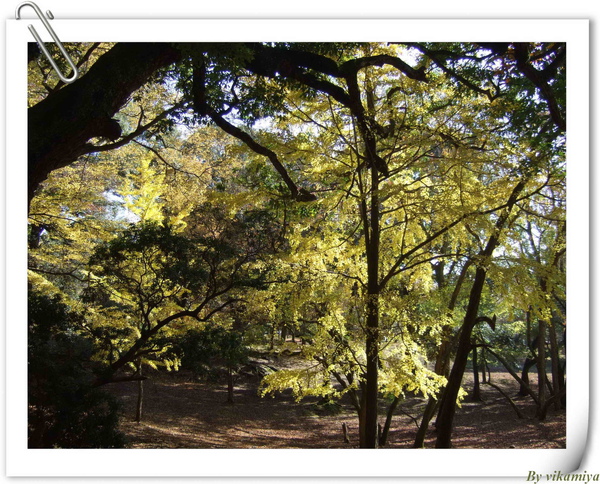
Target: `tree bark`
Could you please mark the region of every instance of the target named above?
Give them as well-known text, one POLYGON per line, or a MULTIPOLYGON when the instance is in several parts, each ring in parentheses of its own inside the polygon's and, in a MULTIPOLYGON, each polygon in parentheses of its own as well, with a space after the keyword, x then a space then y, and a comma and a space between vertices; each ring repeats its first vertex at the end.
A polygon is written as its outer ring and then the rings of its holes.
POLYGON ((414 445, 413 443, 413 448, 424 448, 424 442, 430 422, 439 407, 440 400, 430 397, 428 401, 427 405, 423 413, 423 416, 416 435, 414 445))
MULTIPOLYGON (((448 378, 450 357, 454 346, 455 338, 452 338, 449 330, 445 328, 444 333, 444 337, 436 358, 435 371, 438 375, 442 375, 448 378)), ((415 448, 423 448, 429 424, 439 407, 440 399, 430 396, 417 432, 413 446, 415 448)), ((469 267, 473 264, 469 258, 462 267, 448 305, 447 315, 452 316, 461 289, 466 277, 469 267)))
POLYGON ((363 391, 361 397, 361 403, 358 414, 359 426, 359 448, 366 448, 366 406, 365 401, 366 393, 367 392, 363 391))
POLYGON ((454 364, 451 371, 447 386, 443 394, 438 415, 438 436, 436 442, 436 448, 450 448, 454 414, 456 409, 456 402, 471 347, 471 338, 472 330, 479 320, 478 316, 479 306, 485 282, 487 272, 484 266, 489 262, 494 251, 498 244, 501 233, 507 223, 512 209, 525 185, 525 180, 521 180, 514 188, 509 198, 505 209, 496 222, 494 229, 485 247, 479 254, 481 262, 476 271, 474 280, 469 297, 469 301, 460 335, 454 364))
POLYGON ((156 71, 171 64, 180 58, 180 52, 169 43, 119 43, 95 62, 87 73, 75 82, 64 87, 28 109, 28 202, 32 199, 36 190, 52 171, 67 166, 83 154, 93 152, 93 148, 88 143, 91 138, 104 137, 114 140, 120 136, 120 125, 112 118, 127 101, 132 93, 145 84, 156 71))
MULTIPOLYGON (((473 370, 474 384, 472 393, 471 400, 476 401, 482 401, 481 395, 479 375, 478 354, 478 348, 474 346, 473 350, 472 362, 473 366, 473 370)), ((485 367, 484 370, 485 373, 485 367)))
POLYGON ((387 440, 393 417, 394 412, 401 400, 400 397, 395 397, 390 406, 388 410, 385 422, 379 438, 379 446, 383 447, 387 444, 387 440))
POLYGON ((537 357, 538 377, 538 408, 536 416, 537 416, 539 420, 545 420, 546 414, 546 386, 547 382, 546 377, 546 351, 545 347, 546 333, 546 322, 541 318, 538 322, 539 331, 538 334, 538 353, 537 357))
MULTIPOLYGON (((561 381, 561 377, 559 367, 559 349, 554 321, 551 320, 548 327, 548 331, 550 343, 550 353, 552 373, 552 386, 553 390, 552 394, 553 396, 561 392, 562 388, 561 381)), ((560 399, 556 399, 554 405, 556 410, 561 409, 561 403, 560 399)))
MULTIPOLYGON (((475 279, 472 287, 469 302, 460 335, 459 342, 454 364, 451 371, 445 391, 442 398, 438 415, 438 435, 436 441, 436 448, 451 448, 451 436, 457 399, 468 358, 471 347, 471 336, 472 330, 477 321, 477 314, 486 276, 486 270, 479 266, 476 271, 475 279)), ((488 243, 488 247, 495 247, 497 238, 492 236, 488 243)))
MULTIPOLYGON (((526 333, 527 345, 533 356, 532 358, 528 355, 524 361, 521 376, 522 381, 528 386, 529 384, 529 370, 536 364, 537 358, 535 350, 537 346, 537 338, 532 339, 531 332, 531 308, 529 308, 526 314, 526 333)), ((519 396, 524 396, 528 395, 528 391, 523 384, 520 384, 519 396)))
POLYGON ((380 290, 378 277, 379 269, 379 210, 378 183, 378 174, 376 169, 371 169, 371 199, 369 244, 367 246, 367 270, 368 274, 367 291, 368 295, 367 306, 366 335, 366 375, 365 448, 377 448, 378 398, 379 330, 379 296, 380 290))
POLYGON ((227 403, 232 404, 234 403, 234 381, 233 370, 230 366, 227 369, 227 378, 228 392, 227 403))
MULTIPOLYGON (((140 423, 142 419, 143 409, 144 385, 144 381, 140 378, 138 381, 138 396, 136 408, 136 423, 140 423)), ((138 364, 138 373, 140 377, 142 377, 142 367, 143 363, 140 361, 138 364)))

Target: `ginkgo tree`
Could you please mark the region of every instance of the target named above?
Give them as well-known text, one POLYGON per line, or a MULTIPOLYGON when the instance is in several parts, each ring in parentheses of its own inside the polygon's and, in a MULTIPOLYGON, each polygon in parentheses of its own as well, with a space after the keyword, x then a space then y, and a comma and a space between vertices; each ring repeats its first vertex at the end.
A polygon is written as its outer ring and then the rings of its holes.
POLYGON ((278 139, 291 139, 280 148, 296 155, 313 193, 321 193, 317 216, 305 220, 290 237, 293 252, 303 261, 294 263, 305 273, 322 274, 319 293, 330 298, 308 297, 308 306, 318 306, 319 336, 307 355, 321 363, 312 368, 269 375, 265 380, 265 391, 281 390, 287 383, 299 396, 322 392, 340 396, 333 381, 350 393, 359 417, 361 447, 376 445, 378 394, 392 394, 395 405, 406 389, 436 396, 445 379, 427 368, 424 347, 413 342, 414 335, 432 334, 431 345, 439 344, 442 327, 450 323, 444 310, 428 314, 414 301, 430 295, 434 285, 430 261, 463 258, 473 244, 465 224, 483 230, 489 216, 497 216, 518 198, 526 183, 514 183, 507 175, 517 168, 506 138, 498 134, 505 125, 483 115, 489 105, 476 96, 451 90, 440 76, 436 90, 431 84, 424 90, 419 81, 403 78, 390 68, 371 68, 349 81, 351 92, 361 93, 363 125, 355 114, 337 108, 331 97, 317 97, 310 102, 290 97, 289 117, 283 117, 278 139), (446 241, 443 252, 436 251, 442 238, 446 241))

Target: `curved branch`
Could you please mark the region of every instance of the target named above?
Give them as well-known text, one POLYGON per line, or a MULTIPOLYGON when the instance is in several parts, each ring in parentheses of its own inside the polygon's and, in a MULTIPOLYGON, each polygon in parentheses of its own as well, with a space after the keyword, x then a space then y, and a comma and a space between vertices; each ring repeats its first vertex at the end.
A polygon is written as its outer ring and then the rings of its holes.
POLYGON ((195 111, 202 116, 208 116, 219 128, 243 142, 256 153, 267 157, 288 187, 294 200, 304 202, 316 201, 315 195, 302 188, 298 188, 279 159, 276 153, 256 141, 246 132, 234 125, 230 123, 224 118, 223 113, 218 113, 207 103, 205 90, 206 88, 206 66, 203 59, 197 59, 196 65, 193 70, 193 98, 195 111))
POLYGON ((344 76, 351 74, 355 74, 361 69, 374 66, 381 67, 384 65, 391 65, 403 73, 408 77, 412 79, 424 82, 427 82, 427 78, 425 74, 425 70, 423 66, 417 69, 415 69, 397 57, 385 54, 379 54, 381 55, 370 56, 357 59, 353 59, 346 62, 340 66, 340 72, 342 72, 344 76))
POLYGON ((140 115, 140 121, 134 131, 115 142, 104 145, 97 146, 86 143, 86 147, 82 154, 82 155, 113 150, 121 147, 131 142, 164 119, 170 114, 181 108, 184 104, 183 102, 179 102, 167 110, 158 115, 151 121, 144 125, 141 124, 141 119, 143 115, 143 109, 140 115))
POLYGON ((408 45, 418 50, 429 58, 444 72, 452 78, 472 90, 487 97, 491 102, 499 96, 499 92, 493 93, 488 89, 484 89, 473 83, 453 69, 447 66, 443 59, 439 56, 437 52, 429 49, 422 44, 414 43, 409 43, 408 45))

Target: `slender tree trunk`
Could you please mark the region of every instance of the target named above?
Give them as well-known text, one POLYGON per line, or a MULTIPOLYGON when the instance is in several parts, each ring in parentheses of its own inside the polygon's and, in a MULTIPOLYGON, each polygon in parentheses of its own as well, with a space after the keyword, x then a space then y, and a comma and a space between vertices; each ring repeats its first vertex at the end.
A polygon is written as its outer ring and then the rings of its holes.
POLYGON ((560 383, 561 385, 560 390, 563 395, 560 400, 561 400, 561 408, 565 409, 566 407, 566 380, 565 375, 566 361, 564 364, 559 366, 560 383))
MULTIPOLYGON (((529 385, 529 371, 532 367, 536 365, 537 360, 532 358, 527 357, 523 365, 521 376, 521 378, 526 385, 529 385)), ((527 396, 528 392, 524 384, 520 384, 519 396, 527 396)))
POLYGON ((546 373, 546 352, 545 348, 546 332, 546 325, 544 319, 539 319, 538 324, 539 329, 538 336, 538 356, 537 360, 538 374, 538 407, 537 416, 539 420, 545 420, 546 414, 545 409, 547 408, 545 404, 546 400, 546 386, 547 382, 546 373))
MULTIPOLYGON (((413 446, 415 448, 423 448, 429 424, 439 407, 441 396, 446 389, 442 389, 438 398, 430 396, 422 417, 415 439, 413 446)), ((455 339, 451 337, 450 331, 446 328, 444 332, 444 338, 436 358, 435 371, 438 375, 448 377, 449 373, 449 363, 455 339)), ((469 259, 463 266, 448 305, 448 315, 451 316, 455 307, 456 303, 469 268, 472 263, 469 259)))
POLYGON ((379 297, 380 293, 379 280, 379 243, 380 239, 379 218, 378 173, 376 169, 371 168, 371 202, 369 224, 369 234, 367 246, 367 272, 368 276, 367 287, 368 298, 367 303, 366 332, 366 379, 365 444, 366 448, 377 448, 378 401, 379 329, 379 297))
POLYGON ((361 403, 360 408, 358 412, 359 428, 359 448, 366 448, 366 409, 365 398, 366 394, 364 391, 361 397, 361 403))
MULTIPOLYGON (((471 400, 476 401, 482 401, 481 395, 479 375, 478 355, 478 351, 477 347, 473 347, 473 352, 472 360, 473 366, 473 373, 474 383, 473 390, 471 396, 471 400)), ((485 373, 485 367, 484 370, 485 373)))
MULTIPOLYGON (((136 423, 140 423, 142 419, 143 409, 144 385, 142 378, 138 382, 138 396, 136 408, 136 423)), ((138 367, 138 373, 141 378, 142 375, 142 371, 143 363, 139 360, 138 367)))
MULTIPOLYGON (((537 345, 537 339, 531 337, 531 308, 528 308, 526 315, 526 335, 527 345, 529 349, 533 354, 535 358, 530 358, 529 353, 524 362, 521 375, 521 379, 529 386, 529 370, 536 364, 537 358, 534 349, 537 345)), ((527 388, 521 383, 519 392, 519 396, 527 396, 528 394, 527 388)))
POLYGON ((379 446, 383 447, 387 444, 387 440, 393 417, 393 415, 397 407, 401 400, 400 397, 395 397, 390 406, 387 413, 386 420, 383 427, 379 440, 379 446))
POLYGON ((234 379, 233 370, 232 368, 228 366, 227 371, 227 378, 228 392, 227 403, 232 404, 234 403, 234 379))
POLYGON ((430 397, 423 413, 423 416, 417 432, 413 446, 415 448, 424 448, 424 442, 428 429, 429 423, 435 414, 439 406, 440 400, 430 397))
MULTIPOLYGON (((552 394, 553 396, 561 392, 561 387, 559 369, 559 349, 554 321, 551 320, 548 327, 548 331, 550 342, 550 353, 552 373, 552 386, 553 390, 552 394)), ((555 410, 559 410, 561 407, 561 403, 560 399, 556 399, 554 403, 555 410)))
POLYGON ((270 334, 269 349, 269 350, 273 350, 274 348, 275 337, 276 331, 276 325, 273 323, 271 326, 270 334))
POLYGON ((342 423, 342 429, 344 437, 344 442, 349 444, 350 443, 351 443, 349 436, 348 427, 346 423, 342 423))
MULTIPOLYGON (((559 365, 559 373, 560 377, 561 391, 564 394, 561 398, 561 404, 562 408, 566 408, 566 403, 567 405, 566 398, 566 358, 563 363, 559 365)), ((562 343, 565 347, 566 352, 566 331, 563 335, 562 343)))
POLYGON ((477 315, 480 301, 485 281, 486 273, 485 269, 479 267, 477 269, 469 300, 469 303, 460 335, 458 348, 453 366, 448 381, 446 389, 443 395, 438 414, 437 425, 438 435, 436 441, 436 448, 451 448, 451 436, 456 405, 456 401, 468 359, 468 355, 471 349, 471 336, 472 330, 477 321, 477 315))
POLYGON ((487 383, 491 380, 489 376, 489 369, 485 351, 485 347, 481 347, 481 356, 482 364, 480 365, 482 374, 481 383, 487 383))

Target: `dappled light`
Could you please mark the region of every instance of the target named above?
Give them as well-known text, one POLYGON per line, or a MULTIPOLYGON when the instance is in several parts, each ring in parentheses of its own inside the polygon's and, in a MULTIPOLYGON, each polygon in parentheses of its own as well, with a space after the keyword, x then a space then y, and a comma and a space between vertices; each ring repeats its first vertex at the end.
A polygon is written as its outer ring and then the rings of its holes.
POLYGON ((29 65, 29 208, 28 219, 29 347, 29 446, 39 448, 564 448, 566 435, 566 44, 549 42, 463 43, 76 43, 66 44, 82 75, 69 86, 57 80, 45 59, 32 53, 29 65))

